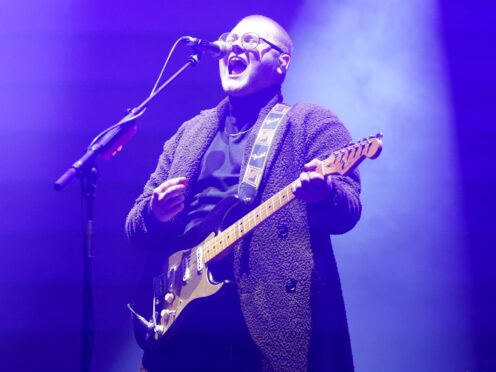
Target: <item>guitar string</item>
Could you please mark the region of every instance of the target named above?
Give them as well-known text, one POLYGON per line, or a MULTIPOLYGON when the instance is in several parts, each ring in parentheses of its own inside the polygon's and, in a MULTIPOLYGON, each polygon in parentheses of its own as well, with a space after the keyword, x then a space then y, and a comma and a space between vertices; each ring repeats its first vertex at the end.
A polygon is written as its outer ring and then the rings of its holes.
MULTIPOLYGON (((242 219, 240 221, 248 222, 248 229, 245 228, 245 232, 242 231, 244 235, 250 231, 259 224, 290 201, 293 200, 289 197, 287 201, 282 199, 289 195, 290 184, 283 189, 254 210, 242 219), (266 209, 267 216, 263 217, 263 211, 262 207, 264 206, 270 208, 275 207, 270 213, 266 209), (258 215, 262 215, 262 219, 257 222, 258 215), (279 206, 275 205, 277 201, 281 202, 279 206), (252 226, 249 226, 250 222, 254 222, 252 226), (260 209, 259 213, 253 213, 260 209), (273 199, 273 203, 269 203, 273 199)), ((235 228, 240 227, 241 223, 236 222, 218 236, 214 238, 212 242, 207 242, 204 257, 211 255, 208 259, 209 260, 213 258, 218 254, 238 240, 241 237, 238 237, 235 228), (227 234, 225 233, 233 228, 234 240, 230 241, 230 237, 229 235, 224 238, 224 241, 227 241, 228 245, 222 244, 221 236, 227 234)), ((337 155, 335 151, 327 158, 322 161, 326 167, 330 166, 334 163, 341 159, 335 156, 334 162, 331 162, 332 155, 337 155)), ((353 149, 357 149, 355 144, 354 146, 348 146, 353 149)), ((363 148, 363 144, 359 147, 363 148)))
MULTIPOLYGON (((204 257, 213 253, 209 260, 213 258, 218 254, 233 244, 243 236, 253 229, 278 210, 295 198, 291 198, 292 192, 290 191, 291 185, 290 184, 244 217, 230 226, 219 235, 213 238, 212 240, 219 240, 214 245, 212 241, 207 241, 203 247, 205 250, 202 257, 204 257), (234 235, 234 240, 230 241, 228 237, 220 240, 219 239, 222 235, 226 235, 228 230, 233 230, 231 235, 234 235), (266 210, 266 216, 263 218, 263 209, 264 205, 266 210), (236 227, 242 232, 241 237, 236 231, 236 227), (228 245, 222 244, 223 240, 228 243, 228 245), (245 222, 243 226, 241 226, 241 222, 245 222), (279 206, 275 205, 278 200, 279 206), (262 216, 262 220, 257 216, 262 216)), ((197 268, 196 261, 191 264, 191 260, 188 260, 189 264, 185 267, 190 270, 197 268)), ((205 263, 209 262, 204 260, 205 263)))
MULTIPOLYGON (((212 259, 218 254, 233 244, 243 236, 253 229, 274 213, 292 200, 290 189, 291 184, 283 189, 240 220, 235 223, 222 232, 221 234, 212 239, 214 241, 209 241, 205 243, 204 257, 207 256, 211 256, 208 260, 212 259), (221 235, 227 235, 229 230, 231 234, 221 239, 221 235), (240 236, 236 231, 236 230, 243 232, 240 236), (229 237, 234 234, 234 241, 229 237), (265 213, 263 210, 265 206, 265 213), (259 216, 263 217, 261 220, 259 216)), ((187 268, 190 269, 197 266, 193 264, 187 268)))
MULTIPOLYGON (((229 227, 222 233, 232 230, 234 237, 233 241, 219 252, 215 247, 215 244, 210 247, 210 252, 207 246, 207 255, 212 251, 214 257, 257 226, 293 200, 295 196, 292 191, 290 193, 290 188, 292 183, 260 205, 246 216, 229 227), (236 232, 236 228, 244 234, 239 236, 236 232), (266 217, 263 216, 263 208, 265 208, 266 217), (244 226, 240 223, 243 221, 248 223, 244 226), (275 203, 279 200, 279 206, 275 203), (246 232, 239 229, 244 228, 246 232), (262 216, 261 220, 258 216, 262 216), (250 226, 250 222, 254 223, 250 226)), ((331 168, 326 174, 341 173, 335 168, 333 173, 332 165, 340 164, 344 175, 346 172, 346 168, 358 162, 361 156, 364 155, 364 149, 371 150, 373 140, 369 138, 365 144, 365 140, 360 143, 354 144, 353 148, 355 151, 351 156, 351 164, 349 149, 353 146, 348 146, 344 150, 339 150, 332 153, 327 159, 323 160, 323 164, 321 169, 324 174, 324 166, 331 168), (344 159, 345 155, 348 155, 347 160, 344 159), (331 158, 334 154, 334 159, 331 158)), ((379 141, 378 147, 366 156, 371 158, 383 147, 378 138, 374 138, 374 141, 379 141)), ((223 240, 229 242, 230 234, 223 240)), ((191 269, 190 263, 189 256, 188 259, 188 269, 191 269)), ((221 247, 222 239, 216 244, 221 247)), ((211 244, 208 241, 205 245, 211 244)))
MULTIPOLYGON (((236 231, 236 226, 240 232, 241 231, 243 236, 257 226, 266 219, 293 199, 289 197, 290 195, 289 191, 291 184, 283 189, 240 220, 229 227, 219 235, 215 237, 210 241, 206 242, 204 246, 205 250, 202 257, 211 256, 203 263, 206 263, 235 242, 241 238, 236 231), (223 235, 226 235, 228 230, 233 230, 234 240, 230 241, 229 235, 224 237, 224 241, 227 241, 228 245, 222 244, 222 239, 219 238, 223 235), (263 215, 263 206, 265 205, 267 216, 262 218, 262 220, 257 221, 258 216, 255 212, 260 209, 260 215, 263 215), (247 222, 248 228, 245 227, 245 231, 240 230, 242 221, 247 222), (276 201, 280 201, 280 205, 276 206, 276 201), (266 209, 274 208, 270 212, 266 209), (289 199, 283 200, 287 195, 289 199), (249 225, 253 222, 252 226, 249 225)), ((334 151, 329 158, 322 161, 327 166, 337 162, 339 158, 335 156, 334 162, 331 163, 331 158, 332 154, 337 155, 334 151)), ((197 266, 193 263, 187 266, 189 270, 193 269, 197 266)))
MULTIPOLYGON (((211 255, 205 263, 219 254, 257 226, 274 213, 292 200, 292 198, 282 200, 289 195, 288 190, 291 184, 283 189, 240 220, 230 226, 219 235, 213 238, 211 242, 206 242, 204 246, 205 249, 203 257, 211 255), (267 215, 263 218, 263 206, 274 209, 270 212, 266 210, 267 215), (227 245, 222 243, 222 236, 227 234, 230 229, 232 234, 223 237, 227 245), (242 221, 246 222, 245 226, 248 225, 248 228, 245 227, 245 231, 241 230, 242 221), (236 231, 236 227, 243 233, 240 237, 236 231), (277 200, 281 203, 278 207, 274 204, 277 200), (262 215, 262 219, 257 221, 258 215, 262 215), (231 235, 234 235, 234 240, 229 239, 231 235), (286 192, 287 195, 283 195, 283 191, 286 192), (256 214, 257 209, 260 213, 256 214), (272 200, 273 203, 268 203, 272 200), (252 226, 249 225, 253 222, 252 226)), ((324 165, 328 167, 344 160, 345 153, 349 156, 351 150, 355 150, 351 157, 355 163, 359 156, 363 155, 365 148, 370 148, 373 141, 367 140, 347 146, 345 149, 334 151, 328 158, 323 160, 324 165), (334 154, 334 161, 331 160, 334 154)), ((186 267, 190 270, 196 267, 194 263, 186 267)))
POLYGON ((220 234, 217 240, 219 241, 207 248, 207 255, 212 254, 212 258, 239 239, 258 225, 273 214, 272 210, 276 210, 275 206, 278 200, 282 207, 282 201, 286 197, 281 195, 283 190, 258 207, 238 222, 232 225, 233 228, 226 229, 225 231, 233 230, 234 240, 230 241, 229 235, 222 239, 220 234), (242 234, 236 233, 236 226, 242 234), (223 244, 223 240, 229 245, 223 244), (265 218, 264 215, 264 206, 265 208, 265 218), (262 219, 259 219, 261 215, 262 219))

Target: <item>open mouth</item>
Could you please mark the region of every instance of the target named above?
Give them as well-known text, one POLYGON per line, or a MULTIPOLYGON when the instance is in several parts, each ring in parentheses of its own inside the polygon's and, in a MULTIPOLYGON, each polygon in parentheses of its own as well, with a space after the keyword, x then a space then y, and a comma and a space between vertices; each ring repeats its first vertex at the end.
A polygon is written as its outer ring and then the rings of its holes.
POLYGON ((233 76, 242 74, 246 69, 247 67, 247 62, 241 58, 234 56, 233 57, 229 59, 228 66, 228 71, 229 75, 233 76))

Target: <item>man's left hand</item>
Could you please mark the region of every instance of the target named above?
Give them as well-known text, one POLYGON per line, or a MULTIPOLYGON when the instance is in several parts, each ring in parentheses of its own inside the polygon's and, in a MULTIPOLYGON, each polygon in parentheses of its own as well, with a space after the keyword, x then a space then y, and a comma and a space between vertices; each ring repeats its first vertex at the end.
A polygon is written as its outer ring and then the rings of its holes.
POLYGON ((303 166, 308 171, 302 172, 297 180, 292 183, 292 191, 296 197, 308 203, 317 203, 323 201, 330 195, 332 191, 331 176, 324 176, 316 171, 317 168, 321 166, 321 161, 317 159, 314 159, 303 166))

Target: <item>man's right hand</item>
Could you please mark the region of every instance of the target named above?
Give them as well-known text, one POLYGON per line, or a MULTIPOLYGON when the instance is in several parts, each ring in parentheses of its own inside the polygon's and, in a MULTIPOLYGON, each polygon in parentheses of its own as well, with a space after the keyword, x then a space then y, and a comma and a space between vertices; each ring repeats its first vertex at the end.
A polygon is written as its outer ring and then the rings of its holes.
POLYGON ((150 202, 150 208, 155 218, 162 222, 166 222, 172 219, 184 209, 184 202, 185 198, 184 194, 188 183, 188 180, 184 177, 177 177, 166 181, 154 189, 150 202))

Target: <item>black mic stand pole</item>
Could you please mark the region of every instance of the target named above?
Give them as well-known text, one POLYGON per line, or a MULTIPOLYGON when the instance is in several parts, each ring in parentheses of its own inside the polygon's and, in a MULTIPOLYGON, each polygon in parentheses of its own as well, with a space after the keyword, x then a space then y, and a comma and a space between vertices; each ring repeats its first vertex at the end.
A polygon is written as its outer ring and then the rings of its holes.
POLYGON ((148 104, 171 83, 186 70, 198 63, 201 54, 195 51, 184 65, 138 106, 128 111, 127 115, 116 124, 103 131, 92 141, 85 154, 70 167, 54 184, 55 189, 60 191, 76 177, 80 178, 82 187, 83 231, 83 258, 84 262, 83 281, 82 321, 81 340, 81 357, 80 364, 81 372, 90 372, 94 341, 94 315, 92 281, 92 262, 94 256, 92 251, 93 231, 93 220, 94 200, 98 175, 95 161, 98 155, 111 156, 115 155, 136 131, 136 119, 143 114, 148 104))

